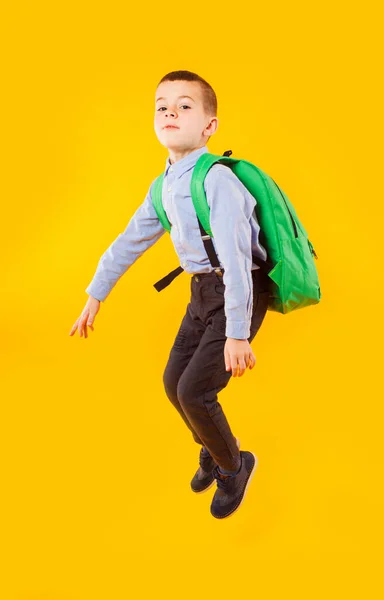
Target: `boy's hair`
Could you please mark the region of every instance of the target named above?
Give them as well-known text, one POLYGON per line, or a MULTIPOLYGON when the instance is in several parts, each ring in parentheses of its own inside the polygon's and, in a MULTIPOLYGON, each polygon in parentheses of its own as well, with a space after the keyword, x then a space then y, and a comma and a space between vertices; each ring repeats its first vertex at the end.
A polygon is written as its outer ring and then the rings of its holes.
POLYGON ((158 85, 165 81, 195 81, 199 82, 202 93, 203 106, 207 115, 213 116, 217 117, 217 98, 215 92, 208 82, 197 74, 186 70, 181 70, 177 71, 173 71, 165 75, 160 81, 158 85))

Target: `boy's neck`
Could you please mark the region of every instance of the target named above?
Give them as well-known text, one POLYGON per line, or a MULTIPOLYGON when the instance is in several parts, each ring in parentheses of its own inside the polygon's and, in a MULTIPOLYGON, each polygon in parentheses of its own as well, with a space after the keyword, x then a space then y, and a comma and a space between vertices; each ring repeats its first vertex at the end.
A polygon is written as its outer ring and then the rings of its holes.
POLYGON ((179 150, 172 151, 174 150, 169 150, 169 160, 170 164, 173 164, 186 156, 199 149, 205 146, 205 143, 203 143, 199 146, 187 150, 177 151, 179 150))

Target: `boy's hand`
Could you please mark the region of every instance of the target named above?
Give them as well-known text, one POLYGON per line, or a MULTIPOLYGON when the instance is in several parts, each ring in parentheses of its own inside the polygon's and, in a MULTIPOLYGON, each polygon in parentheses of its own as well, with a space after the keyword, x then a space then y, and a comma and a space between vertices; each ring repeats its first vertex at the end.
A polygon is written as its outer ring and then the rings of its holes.
POLYGON ((232 376, 242 376, 248 365, 251 370, 255 365, 256 360, 251 347, 247 339, 242 340, 231 338, 227 338, 224 349, 224 355, 225 359, 226 371, 232 370, 232 376))
POLYGON ((93 323, 100 306, 100 301, 90 295, 86 304, 80 316, 76 321, 73 326, 69 334, 70 336, 74 335, 74 334, 78 328, 80 338, 84 333, 84 337, 88 338, 87 327, 88 325, 92 331, 94 330, 93 323))

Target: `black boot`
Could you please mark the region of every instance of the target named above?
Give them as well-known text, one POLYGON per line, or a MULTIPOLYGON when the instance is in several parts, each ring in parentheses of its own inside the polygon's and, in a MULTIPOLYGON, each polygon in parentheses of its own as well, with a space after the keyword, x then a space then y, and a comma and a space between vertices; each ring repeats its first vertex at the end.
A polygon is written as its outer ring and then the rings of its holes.
MULTIPOLYGON (((201 448, 199 457, 199 461, 200 467, 196 472, 191 482, 191 486, 192 490, 196 493, 202 493, 208 490, 215 482, 215 478, 213 474, 214 469, 217 465, 216 463, 210 455, 207 456, 203 455, 203 448, 201 448)), ((236 438, 236 443, 239 449, 240 447, 240 441, 236 438)))

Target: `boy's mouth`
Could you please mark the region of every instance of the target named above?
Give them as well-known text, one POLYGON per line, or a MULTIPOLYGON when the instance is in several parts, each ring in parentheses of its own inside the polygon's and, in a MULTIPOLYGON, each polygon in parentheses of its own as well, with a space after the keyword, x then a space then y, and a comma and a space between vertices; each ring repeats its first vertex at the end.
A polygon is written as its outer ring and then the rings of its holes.
POLYGON ((178 129, 178 127, 173 125, 167 125, 162 129, 178 129))

